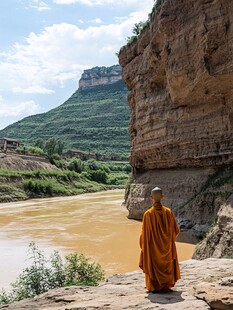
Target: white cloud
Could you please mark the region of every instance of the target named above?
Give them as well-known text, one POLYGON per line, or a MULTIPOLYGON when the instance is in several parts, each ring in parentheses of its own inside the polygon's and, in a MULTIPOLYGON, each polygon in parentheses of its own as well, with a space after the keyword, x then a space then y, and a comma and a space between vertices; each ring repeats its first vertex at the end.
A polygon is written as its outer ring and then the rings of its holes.
POLYGON ((14 117, 24 115, 22 116, 31 115, 37 113, 39 109, 39 105, 32 100, 27 101, 19 103, 9 104, 7 104, 3 99, 1 95, 0 97, 0 117, 14 117))
POLYGON ((118 23, 121 23, 127 19, 129 17, 125 16, 119 16, 121 17, 116 16, 115 18, 114 16, 114 20, 118 23))
POLYGON ((90 24, 91 23, 101 24, 102 22, 102 20, 101 19, 96 17, 96 18, 89 20, 90 24))
POLYGON ((56 4, 60 4, 64 5, 63 4, 67 5, 70 4, 79 3, 91 6, 106 4, 108 4, 114 2, 113 0, 54 0, 52 1, 56 4))
MULTIPOLYGON (((116 6, 122 5, 127 6, 137 6, 140 2, 140 4, 145 5, 147 4, 148 0, 141 1, 135 0, 54 0, 52 1, 56 4, 63 5, 67 5, 71 4, 78 3, 90 6, 94 6, 103 5, 113 4, 116 6)), ((151 1, 149 1, 153 3, 154 1, 155 0, 151 1)))
POLYGON ((52 9, 43 1, 39 0, 30 0, 27 6, 26 7, 26 8, 30 8, 35 9, 39 11, 43 11, 50 10, 52 9))
POLYGON ((54 93, 54 90, 49 89, 38 85, 34 86, 30 86, 26 88, 18 87, 13 88, 13 92, 17 93, 32 94, 50 94, 54 93))
POLYGON ((67 80, 78 80, 83 70, 98 65, 111 65, 118 62, 115 54, 126 41, 127 36, 131 35, 133 26, 135 23, 146 19, 151 6, 147 5, 143 10, 136 12, 130 14, 127 19, 123 18, 121 22, 117 22, 107 25, 97 25, 82 29, 75 25, 65 23, 57 24, 47 27, 39 34, 32 32, 28 36, 23 43, 16 43, 11 50, 0 54, 0 67, 1 89, 7 91, 11 90, 27 94, 38 93, 51 94, 56 87, 63 87, 67 80))

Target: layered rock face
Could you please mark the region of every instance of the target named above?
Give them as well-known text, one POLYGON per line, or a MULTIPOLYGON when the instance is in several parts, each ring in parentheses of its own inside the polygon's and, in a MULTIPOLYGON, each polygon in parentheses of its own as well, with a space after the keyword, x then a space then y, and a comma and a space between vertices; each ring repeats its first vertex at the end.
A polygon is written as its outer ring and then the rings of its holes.
POLYGON ((195 258, 204 259, 210 257, 232 257, 233 241, 233 194, 232 194, 226 203, 222 205, 218 213, 218 217, 217 222, 210 230, 207 236, 198 246, 193 256, 195 258))
MULTIPOLYGON (((165 195, 164 203, 175 210, 194 197, 217 169, 232 164, 233 160, 233 92, 232 88, 233 78, 233 1, 229 0, 165 0, 159 9, 152 13, 151 22, 147 28, 143 30, 137 41, 122 48, 119 58, 120 63, 123 68, 123 78, 129 89, 129 104, 131 111, 130 125, 131 145, 131 155, 130 160, 134 170, 131 185, 126 192, 126 201, 129 212, 129 217, 141 219, 144 212, 151 204, 149 197, 151 189, 156 186, 162 187, 165 195)), ((210 224, 216 216, 220 206, 219 204, 210 215, 206 214, 202 220, 210 224)), ((195 225, 195 219, 188 224, 195 225)), ((187 214, 182 214, 184 221, 187 214)))
POLYGON ((96 86, 113 84, 122 79, 122 70, 121 66, 117 65, 113 65, 115 66, 107 67, 95 67, 91 69, 85 70, 84 71, 79 82, 79 89, 83 90, 84 89, 88 89, 96 86))

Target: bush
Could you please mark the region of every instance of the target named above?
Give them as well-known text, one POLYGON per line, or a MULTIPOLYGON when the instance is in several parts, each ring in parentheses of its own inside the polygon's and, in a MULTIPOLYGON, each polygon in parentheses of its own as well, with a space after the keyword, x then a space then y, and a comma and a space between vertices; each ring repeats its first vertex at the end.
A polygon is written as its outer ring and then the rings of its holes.
POLYGON ((67 168, 72 171, 74 171, 78 173, 80 173, 84 170, 84 166, 82 162, 79 158, 72 158, 69 162, 67 168))
POLYGON ((104 277, 104 273, 100 265, 94 262, 95 263, 89 263, 89 260, 82 254, 72 253, 66 256, 65 275, 66 273, 66 284, 67 286, 72 285, 81 285, 96 286, 104 277))
POLYGON ((27 152, 34 154, 45 155, 45 152, 43 151, 44 150, 38 147, 29 146, 27 150, 27 152))
POLYGON ((102 170, 93 170, 91 171, 90 169, 89 173, 89 177, 92 181, 96 181, 97 182, 106 184, 107 182, 108 176, 106 172, 102 170))
POLYGON ((24 269, 15 282, 11 284, 12 289, 8 294, 4 289, 0 294, 0 304, 6 304, 27 298, 31 298, 37 295, 48 291, 49 289, 73 285, 93 286, 98 285, 99 282, 104 279, 104 273, 100 265, 96 263, 89 263, 89 260, 82 254, 72 253, 66 256, 65 257, 65 265, 63 262, 61 257, 57 251, 52 254, 49 259, 46 258, 41 250, 36 246, 34 242, 30 242, 29 247, 30 259, 32 259, 32 265, 24 269))
POLYGON ((23 187, 25 191, 30 191, 31 193, 38 194, 43 194, 50 195, 50 196, 54 194, 65 194, 66 192, 66 188, 56 180, 38 180, 28 179, 30 180, 25 180, 23 183, 23 187))

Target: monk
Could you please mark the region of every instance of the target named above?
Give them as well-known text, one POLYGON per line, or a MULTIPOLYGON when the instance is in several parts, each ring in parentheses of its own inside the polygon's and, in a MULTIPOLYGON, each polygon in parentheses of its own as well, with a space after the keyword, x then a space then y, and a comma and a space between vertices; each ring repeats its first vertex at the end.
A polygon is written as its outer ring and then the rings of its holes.
POLYGON ((180 231, 175 219, 173 212, 168 208, 161 204, 161 201, 163 197, 162 191, 159 187, 155 187, 151 192, 150 197, 153 203, 152 207, 144 213, 142 225, 142 230, 139 243, 140 243, 141 250, 139 262, 139 266, 145 274, 146 289, 150 292, 166 292, 171 290, 177 280, 180 279, 180 272, 175 242, 176 238, 180 231))

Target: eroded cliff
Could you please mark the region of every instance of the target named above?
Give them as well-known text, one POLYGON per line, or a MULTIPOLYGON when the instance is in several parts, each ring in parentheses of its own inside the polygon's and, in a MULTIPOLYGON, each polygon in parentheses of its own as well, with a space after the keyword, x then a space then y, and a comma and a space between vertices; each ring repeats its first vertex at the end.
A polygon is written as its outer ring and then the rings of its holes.
MULTIPOLYGON (((193 228, 197 223, 197 218, 194 214, 198 209, 199 229, 199 234, 203 236, 210 225, 216 218, 218 212, 224 201, 224 185, 212 202, 209 195, 204 195, 212 179, 216 179, 219 172, 224 174, 233 161, 233 87, 233 2, 229 0, 164 0, 159 9, 154 9, 151 15, 151 21, 136 40, 121 49, 119 60, 123 68, 123 78, 129 89, 129 95, 128 100, 131 111, 130 125, 131 149, 131 155, 130 160, 133 167, 133 174, 130 186, 126 192, 126 201, 130 218, 141 219, 144 212, 151 204, 149 197, 151 189, 155 186, 163 187, 165 197, 164 203, 173 209, 184 227, 193 228)), ((229 182, 227 191, 232 193, 232 182, 229 182)))
POLYGON ((84 89, 89 89, 97 86, 110 85, 115 83, 121 80, 122 78, 122 70, 121 66, 117 65, 114 65, 110 67, 95 67, 91 69, 84 70, 84 71, 79 82, 79 89, 83 90, 84 89))

